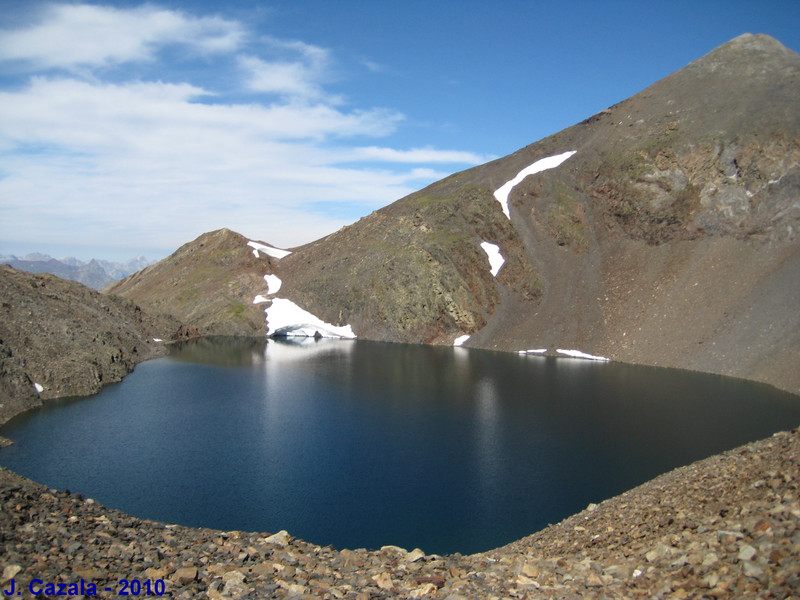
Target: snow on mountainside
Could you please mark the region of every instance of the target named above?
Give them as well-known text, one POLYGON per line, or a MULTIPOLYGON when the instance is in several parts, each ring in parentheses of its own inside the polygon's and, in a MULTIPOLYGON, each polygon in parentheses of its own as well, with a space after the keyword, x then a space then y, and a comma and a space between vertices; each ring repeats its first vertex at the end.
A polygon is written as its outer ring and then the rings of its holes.
POLYGON ((212 232, 185 246, 174 256, 110 289, 196 324, 200 331, 267 333, 290 325, 309 334, 314 327, 347 328, 360 339, 442 344, 615 360, 694 369, 757 379, 800 393, 800 310, 800 201, 800 57, 767 35, 742 35, 624 101, 508 156, 447 177, 315 242, 286 251, 230 233, 212 232), (224 253, 212 239, 225 242, 224 253))
POLYGON ((573 155, 577 151, 568 151, 558 155, 540 159, 531 165, 522 170, 511 180, 504 184, 494 192, 494 196, 502 206, 504 214, 510 219, 510 214, 508 206, 508 198, 513 188, 527 177, 548 169, 554 168, 560 165, 567 159, 573 155))

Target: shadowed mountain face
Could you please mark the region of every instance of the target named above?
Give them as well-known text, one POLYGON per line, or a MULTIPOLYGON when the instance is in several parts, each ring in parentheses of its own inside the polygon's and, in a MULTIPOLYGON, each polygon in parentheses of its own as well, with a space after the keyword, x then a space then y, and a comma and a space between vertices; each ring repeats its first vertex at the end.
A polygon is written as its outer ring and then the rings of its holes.
POLYGON ((179 250, 174 256, 111 289, 149 308, 156 307, 211 333, 244 332, 237 322, 246 313, 250 332, 264 332, 262 304, 227 314, 223 306, 234 295, 243 306, 267 291, 262 276, 272 272, 283 282, 279 293, 330 324, 349 324, 361 339, 448 344, 468 334, 467 346, 508 350, 571 348, 624 361, 696 369, 763 380, 800 393, 800 241, 800 57, 768 36, 744 34, 634 96, 574 126, 491 163, 455 174, 279 259, 253 256, 244 239, 228 239, 238 250, 235 268, 219 268, 212 275, 178 266, 177 254, 193 253, 196 265, 219 265, 203 237, 179 250), (509 218, 494 193, 537 161, 575 151, 558 164, 522 178, 507 194, 509 218), (505 262, 494 277, 484 242, 497 245, 505 262), (200 296, 193 308, 186 295, 200 296))

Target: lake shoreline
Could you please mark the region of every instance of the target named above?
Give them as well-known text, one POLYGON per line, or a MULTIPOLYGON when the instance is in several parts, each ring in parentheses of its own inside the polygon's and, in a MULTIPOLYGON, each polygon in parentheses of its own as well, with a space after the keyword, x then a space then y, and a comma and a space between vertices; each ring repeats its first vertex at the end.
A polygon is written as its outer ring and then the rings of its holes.
POLYGON ((779 597, 790 597, 800 582, 796 568, 800 554, 800 429, 795 429, 671 471, 616 497, 604 501, 543 530, 498 549, 467 556, 440 556, 388 546, 379 550, 335 549, 292 538, 288 533, 253 533, 182 527, 138 519, 66 491, 52 490, 0 467, 0 499, 3 503, 0 530, 4 535, 1 587, 7 590, 13 581, 24 590, 30 581, 96 584, 97 588, 118 590, 119 580, 160 581, 174 598, 316 597, 323 598, 457 598, 511 596, 575 598, 688 595, 699 592, 715 597, 752 597, 767 590, 779 597))
POLYGON ((31 580, 73 582, 94 580, 100 590, 122 579, 161 580, 176 598, 227 598, 300 596, 357 599, 392 597, 458 598, 508 596, 575 598, 684 595, 698 591, 716 597, 755 595, 766 590, 791 595, 800 582, 792 567, 800 562, 800 488, 800 430, 794 429, 671 471, 631 490, 501 548, 469 556, 436 556, 390 547, 375 551, 323 548, 285 534, 227 532, 162 524, 136 518, 67 492, 53 490, 0 467, 4 548, 0 558, 0 587, 7 590, 12 580, 24 588, 31 580))

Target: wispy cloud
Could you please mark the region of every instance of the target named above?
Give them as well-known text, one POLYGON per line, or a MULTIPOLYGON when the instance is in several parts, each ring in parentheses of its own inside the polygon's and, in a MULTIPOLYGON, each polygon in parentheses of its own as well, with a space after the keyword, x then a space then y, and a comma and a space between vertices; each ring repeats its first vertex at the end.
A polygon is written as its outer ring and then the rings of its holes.
POLYGON ((131 9, 120 9, 104 6, 63 4, 48 6, 42 14, 40 22, 23 29, 0 32, 0 60, 20 61, 35 69, 87 67, 98 67, 121 63, 153 60, 158 50, 165 45, 179 44, 189 46, 203 52, 232 52, 240 46, 245 36, 244 28, 238 23, 215 17, 194 17, 149 5, 131 9))
POLYGON ((279 245, 290 246, 313 240, 449 172, 441 165, 471 165, 486 159, 469 152, 431 148, 403 149, 363 144, 363 137, 384 138, 401 128, 406 116, 391 108, 357 106, 326 90, 336 61, 330 50, 300 41, 257 36, 242 23, 216 17, 194 16, 150 5, 130 9, 71 4, 51 6, 40 14, 40 21, 23 29, 0 31, 0 68, 14 73, 17 79, 0 90, 0 217, 4 241, 44 238, 61 244, 92 239, 101 247, 138 241, 142 247, 172 248, 203 232, 224 226, 279 245), (192 59, 164 53, 175 45, 190 49, 192 56, 215 54, 214 68, 237 74, 234 93, 201 69, 182 70, 176 61, 192 59), (153 67, 143 79, 139 70, 126 71, 126 65, 148 63, 153 67))
POLYGON ((285 41, 266 37, 262 42, 269 52, 271 58, 265 59, 250 55, 243 55, 238 57, 239 64, 245 75, 247 85, 251 91, 278 95, 295 99, 319 101, 324 98, 328 104, 338 104, 340 99, 325 95, 323 88, 333 61, 328 50, 298 41, 285 41))

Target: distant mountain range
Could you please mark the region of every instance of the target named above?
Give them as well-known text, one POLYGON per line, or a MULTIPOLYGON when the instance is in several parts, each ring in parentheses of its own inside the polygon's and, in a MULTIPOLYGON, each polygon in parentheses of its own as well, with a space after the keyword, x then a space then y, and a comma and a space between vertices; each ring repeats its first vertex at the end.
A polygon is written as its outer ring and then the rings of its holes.
POLYGON ((125 277, 153 263, 142 256, 137 257, 121 263, 95 259, 83 261, 73 257, 67 257, 56 259, 46 254, 38 253, 31 253, 21 257, 10 255, 0 255, 0 264, 7 264, 16 269, 33 273, 47 273, 55 275, 64 279, 76 281, 94 289, 100 290, 125 277))

